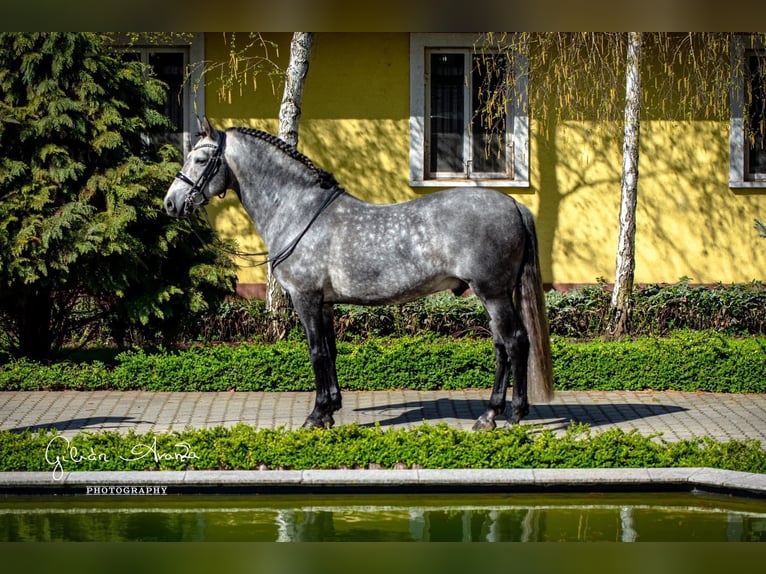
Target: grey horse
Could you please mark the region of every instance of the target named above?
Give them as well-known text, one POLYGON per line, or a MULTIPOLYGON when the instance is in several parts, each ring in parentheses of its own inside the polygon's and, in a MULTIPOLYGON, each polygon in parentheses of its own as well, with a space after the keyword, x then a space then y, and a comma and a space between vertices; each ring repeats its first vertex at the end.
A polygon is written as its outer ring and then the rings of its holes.
POLYGON ((316 384, 315 406, 303 426, 328 428, 334 424, 333 413, 342 407, 335 366, 336 349, 332 307, 337 303, 373 305, 402 303, 447 289, 459 295, 470 289, 480 298, 490 318, 496 359, 495 384, 486 410, 475 423, 474 429, 495 429, 495 418, 505 412, 509 374, 514 384, 508 424, 517 423, 529 413, 529 401, 548 402, 553 396, 551 355, 535 228, 531 212, 512 198, 497 191, 475 188, 455 188, 401 203, 381 205, 364 202, 343 190, 332 176, 282 140, 264 132, 243 127, 216 131, 205 118, 201 123, 202 134, 163 200, 168 215, 183 218, 229 188, 234 190, 267 245, 274 275, 290 296, 306 333, 316 384))

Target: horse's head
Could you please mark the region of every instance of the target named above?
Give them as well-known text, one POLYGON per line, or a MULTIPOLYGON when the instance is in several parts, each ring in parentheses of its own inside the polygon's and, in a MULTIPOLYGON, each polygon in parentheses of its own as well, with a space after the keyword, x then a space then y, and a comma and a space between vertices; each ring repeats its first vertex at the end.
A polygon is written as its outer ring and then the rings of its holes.
POLYGON ((164 199, 164 205, 168 214, 174 217, 184 217, 192 213, 195 208, 206 205, 211 197, 215 195, 222 195, 227 189, 227 168, 224 164, 223 157, 225 145, 225 133, 214 130, 205 117, 200 124, 202 134, 199 140, 188 155, 181 171, 177 174, 164 199))

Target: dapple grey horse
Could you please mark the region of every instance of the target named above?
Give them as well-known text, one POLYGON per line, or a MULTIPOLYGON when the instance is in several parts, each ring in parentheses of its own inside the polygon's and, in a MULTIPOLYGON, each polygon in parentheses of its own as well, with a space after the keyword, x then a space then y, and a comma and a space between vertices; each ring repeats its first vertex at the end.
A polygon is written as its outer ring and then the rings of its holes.
POLYGON ((306 333, 316 384, 316 403, 303 426, 328 428, 334 424, 333 413, 342 407, 335 366, 336 350, 332 305, 338 303, 369 305, 401 303, 447 289, 458 295, 470 289, 480 298, 490 318, 496 358, 495 384, 486 410, 477 420, 473 429, 495 429, 495 418, 505 412, 509 373, 514 383, 509 423, 517 423, 529 413, 529 401, 549 401, 553 393, 550 342, 545 311, 536 235, 532 212, 512 198, 497 191, 475 188, 460 188, 435 193, 403 203, 381 205, 364 202, 343 190, 332 176, 282 140, 259 130, 236 128, 218 132, 204 118, 201 135, 163 200, 168 215, 183 218, 229 188, 235 191, 268 247, 274 276, 290 296, 306 333))

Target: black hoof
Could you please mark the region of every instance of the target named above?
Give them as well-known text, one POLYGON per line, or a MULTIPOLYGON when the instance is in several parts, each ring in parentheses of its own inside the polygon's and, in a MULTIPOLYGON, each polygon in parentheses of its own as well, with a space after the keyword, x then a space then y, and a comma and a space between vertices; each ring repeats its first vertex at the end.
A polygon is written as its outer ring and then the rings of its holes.
POLYGON ((317 428, 328 429, 334 426, 335 422, 333 417, 330 415, 325 415, 321 417, 317 417, 309 416, 306 420, 302 426, 302 428, 317 428))
POLYGON ((512 407, 511 411, 511 415, 508 419, 507 424, 512 425, 519 424, 529 413, 529 409, 528 405, 521 407, 512 407))

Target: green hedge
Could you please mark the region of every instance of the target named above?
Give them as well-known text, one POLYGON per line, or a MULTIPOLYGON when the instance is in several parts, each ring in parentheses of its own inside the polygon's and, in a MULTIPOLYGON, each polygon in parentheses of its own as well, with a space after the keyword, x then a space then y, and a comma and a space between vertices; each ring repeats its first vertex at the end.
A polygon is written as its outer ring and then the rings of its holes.
MULTIPOLYGON (((0 366, 0 390, 54 390, 137 389, 159 391, 223 391, 314 390, 313 377, 304 341, 282 341, 274 344, 250 344, 201 347, 180 351, 131 351, 120 353, 113 362, 62 362, 45 365, 21 359, 0 366)), ((555 387, 562 390, 670 390, 766 393, 766 337, 735 339, 712 332, 678 332, 668 338, 648 337, 619 342, 588 341, 578 343, 558 338, 553 341, 555 387)), ((493 380, 494 357, 491 341, 484 339, 421 336, 391 339, 375 338, 359 343, 339 343, 338 374, 342 389, 358 390, 490 388, 493 380)))
POLYGON ((612 429, 593 435, 586 425, 571 425, 563 435, 557 436, 551 431, 538 431, 526 425, 479 433, 456 430, 444 425, 423 425, 408 429, 368 428, 350 425, 324 430, 259 430, 243 425, 161 434, 82 433, 70 439, 49 433, 22 433, 0 432, 0 471, 52 471, 58 458, 61 462, 60 471, 185 470, 220 470, 346 468, 392 468, 396 465, 427 468, 580 468, 709 467, 759 473, 766 473, 766 452, 756 440, 719 442, 708 439, 696 439, 667 443, 638 433, 612 429), (163 457, 145 456, 137 460, 128 460, 148 451, 139 445, 150 446, 163 457), (178 460, 173 453, 183 453, 189 457, 185 460, 178 460), (72 452, 90 455, 73 459, 72 452))
MULTIPOLYGON (((766 335, 766 286, 759 281, 743 284, 692 285, 687 277, 677 284, 665 285, 638 285, 633 293, 631 331, 635 335, 669 336, 673 331, 684 329, 717 332, 729 335, 766 335)), ((477 296, 457 297, 445 292, 400 305, 370 307, 335 305, 335 325, 339 340, 362 340, 372 337, 392 337, 413 336, 425 332, 454 337, 470 336, 485 337, 490 335, 488 317, 477 296)), ((598 338, 605 330, 610 311, 611 289, 602 279, 599 283, 561 292, 555 290, 547 291, 545 299, 551 334, 581 339, 598 338)), ((262 300, 231 299, 214 312, 195 317, 181 337, 185 341, 227 342, 253 340, 264 337, 271 319, 262 300)), ((303 335, 296 317, 289 314, 284 328, 293 335, 303 335)))

